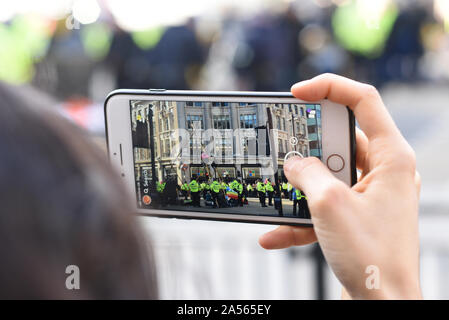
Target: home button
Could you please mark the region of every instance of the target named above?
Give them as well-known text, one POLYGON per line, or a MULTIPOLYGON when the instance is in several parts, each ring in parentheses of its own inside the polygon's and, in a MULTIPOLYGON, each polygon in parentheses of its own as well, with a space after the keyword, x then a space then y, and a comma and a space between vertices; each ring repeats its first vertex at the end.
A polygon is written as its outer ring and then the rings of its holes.
POLYGON ((345 164, 344 160, 340 155, 336 154, 331 154, 327 159, 327 167, 333 172, 339 172, 344 168, 345 164))

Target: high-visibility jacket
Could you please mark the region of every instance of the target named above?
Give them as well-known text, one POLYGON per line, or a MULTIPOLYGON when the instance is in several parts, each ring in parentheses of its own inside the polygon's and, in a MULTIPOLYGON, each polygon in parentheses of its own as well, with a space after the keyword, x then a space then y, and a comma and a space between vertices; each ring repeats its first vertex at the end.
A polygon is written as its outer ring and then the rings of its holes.
POLYGON ((199 190, 199 186, 198 182, 194 179, 190 182, 189 187, 190 191, 193 192, 198 192, 199 190))
POLYGON ((274 190, 274 189, 270 182, 267 182, 265 185, 265 187, 266 191, 271 192, 275 191, 274 190))
POLYGON ((287 183, 287 190, 290 192, 292 190, 293 186, 289 183, 287 183))
POLYGON ((295 196, 297 197, 293 197, 297 200, 299 200, 303 198, 306 200, 307 200, 307 197, 301 193, 301 191, 297 189, 295 189, 295 196))
POLYGON ((258 182, 256 186, 257 191, 260 192, 264 192, 266 191, 265 186, 266 185, 261 182, 258 182))
POLYGON ((165 182, 163 183, 157 182, 156 188, 158 193, 159 192, 162 193, 164 191, 166 183, 165 182))
POLYGON ((210 184, 210 189, 215 193, 219 193, 221 188, 220 182, 219 184, 217 181, 213 181, 211 185, 210 184))
POLYGON ((224 182, 221 183, 221 188, 222 190, 226 190, 227 184, 224 182))
POLYGON ((181 190, 186 191, 190 190, 189 189, 189 185, 186 183, 185 183, 181 185, 181 190))
POLYGON ((237 183, 237 188, 236 188, 239 194, 242 194, 243 190, 243 185, 239 183, 237 183))
POLYGON ((247 190, 251 192, 251 191, 255 190, 254 189, 251 184, 248 184, 247 186, 247 190))
POLYGON ((287 183, 283 182, 285 183, 282 183, 282 188, 283 190, 287 190, 288 188, 288 187, 287 183))
POLYGON ((206 190, 206 188, 207 184, 203 182, 200 184, 200 189, 201 191, 206 190))

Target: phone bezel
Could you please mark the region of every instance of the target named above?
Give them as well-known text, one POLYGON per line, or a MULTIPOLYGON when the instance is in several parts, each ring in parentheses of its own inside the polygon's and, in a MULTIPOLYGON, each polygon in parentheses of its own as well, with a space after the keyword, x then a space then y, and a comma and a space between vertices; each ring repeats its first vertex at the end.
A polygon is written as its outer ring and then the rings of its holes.
MULTIPOLYGON (((329 155, 336 153, 342 156, 346 164, 345 168, 340 172, 333 174, 348 184, 353 185, 356 181, 355 154, 355 120, 353 114, 349 108, 337 104, 326 99, 320 101, 308 102, 294 98, 290 92, 255 92, 233 91, 206 91, 170 90, 158 89, 140 90, 120 89, 110 93, 104 102, 105 120, 105 130, 108 154, 111 162, 120 172, 135 198, 136 192, 134 173, 134 161, 132 153, 125 150, 132 150, 130 100, 173 100, 234 102, 238 98, 238 102, 279 103, 312 103, 321 104, 323 163, 329 155), (347 144, 335 143, 340 134, 346 140, 347 144)), ((141 215, 169 218, 196 219, 207 220, 273 224, 312 226, 311 219, 257 215, 249 215, 218 213, 211 212, 181 211, 139 208, 136 200, 135 205, 136 212, 141 215)))

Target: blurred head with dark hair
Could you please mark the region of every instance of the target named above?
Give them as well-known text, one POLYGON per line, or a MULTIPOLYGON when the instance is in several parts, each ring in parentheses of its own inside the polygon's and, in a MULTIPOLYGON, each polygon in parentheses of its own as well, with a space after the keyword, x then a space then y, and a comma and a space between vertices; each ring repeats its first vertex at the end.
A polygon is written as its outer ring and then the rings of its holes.
POLYGON ((145 242, 133 216, 131 199, 116 174, 110 167, 105 155, 91 143, 85 133, 47 107, 39 107, 37 101, 28 101, 17 93, 20 89, 0 85, 0 298, 63 299, 137 299, 156 298, 157 289, 154 264, 150 246, 145 242), (75 264, 79 269, 80 288, 71 290, 66 287, 66 280, 71 274, 66 274, 66 267, 75 264))

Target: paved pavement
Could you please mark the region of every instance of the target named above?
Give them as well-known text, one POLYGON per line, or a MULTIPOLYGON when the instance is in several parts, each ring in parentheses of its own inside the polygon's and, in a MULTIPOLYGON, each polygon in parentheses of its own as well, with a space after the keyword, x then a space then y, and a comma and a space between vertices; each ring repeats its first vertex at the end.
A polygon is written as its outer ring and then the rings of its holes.
POLYGON ((417 167, 422 179, 420 214, 431 214, 446 215, 449 211, 449 102, 449 91, 446 85, 441 84, 415 85, 392 84, 380 91, 384 102, 402 133, 414 149, 416 153, 417 167))

